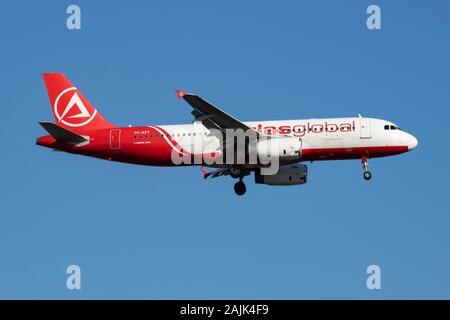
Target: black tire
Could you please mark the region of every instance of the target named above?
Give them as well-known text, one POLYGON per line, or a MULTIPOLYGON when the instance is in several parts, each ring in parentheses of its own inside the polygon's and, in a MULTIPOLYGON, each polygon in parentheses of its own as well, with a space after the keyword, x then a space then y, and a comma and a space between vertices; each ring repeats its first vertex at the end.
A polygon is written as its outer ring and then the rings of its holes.
POLYGON ((370 171, 365 171, 363 174, 364 179, 366 180, 370 180, 372 177, 372 175, 370 171))
POLYGON ((244 183, 245 182, 239 181, 234 186, 234 190, 237 195, 241 196, 245 194, 246 192, 246 187, 244 183))
POLYGON ((231 177, 236 179, 240 177, 242 173, 242 170, 236 167, 232 167, 230 170, 230 175, 231 177))

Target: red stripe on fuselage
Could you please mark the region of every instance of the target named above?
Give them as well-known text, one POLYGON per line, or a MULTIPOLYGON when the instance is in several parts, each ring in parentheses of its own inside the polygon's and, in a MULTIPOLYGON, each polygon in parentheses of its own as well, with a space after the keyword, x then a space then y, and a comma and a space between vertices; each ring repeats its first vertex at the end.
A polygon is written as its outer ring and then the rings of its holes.
POLYGON ((302 149, 302 155, 301 160, 304 161, 331 160, 358 159, 364 156, 371 158, 389 156, 403 153, 408 151, 408 146, 372 146, 370 147, 364 147, 342 148, 308 148, 302 149))

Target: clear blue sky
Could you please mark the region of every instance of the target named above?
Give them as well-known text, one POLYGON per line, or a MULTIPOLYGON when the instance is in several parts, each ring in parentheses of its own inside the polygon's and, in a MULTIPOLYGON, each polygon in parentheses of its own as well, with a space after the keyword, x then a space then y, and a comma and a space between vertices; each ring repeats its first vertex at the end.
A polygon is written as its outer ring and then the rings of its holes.
POLYGON ((0 229, 0 298, 370 298, 450 298, 450 211, 448 206, 450 89, 450 3, 446 1, 161 1, 157 4, 149 1, 16 1, 2 5, 0 12, 1 51, 0 95, 2 118, 0 229), (391 120, 420 139, 418 148, 409 154, 370 161, 374 180, 364 182, 359 161, 313 163, 309 168, 309 182, 303 186, 280 188, 256 185, 248 178, 248 194, 240 199, 233 194, 233 180, 227 178, 204 181, 198 167, 170 169, 127 165, 60 153, 35 146, 35 138, 45 133, 36 122, 53 119, 41 73, 53 71, 64 72, 112 123, 120 125, 189 123, 191 118, 189 107, 176 99, 175 88, 198 93, 241 120, 352 116, 359 114, 391 120), (366 27, 366 7, 374 2, 382 7, 382 31, 369 31, 366 27), (67 265, 78 264, 82 271, 82 291, 68 291, 65 286, 67 265), (82 9, 82 30, 66 30, 66 7, 74 2, 82 9), (382 290, 366 289, 366 268, 375 263, 382 269, 382 290))

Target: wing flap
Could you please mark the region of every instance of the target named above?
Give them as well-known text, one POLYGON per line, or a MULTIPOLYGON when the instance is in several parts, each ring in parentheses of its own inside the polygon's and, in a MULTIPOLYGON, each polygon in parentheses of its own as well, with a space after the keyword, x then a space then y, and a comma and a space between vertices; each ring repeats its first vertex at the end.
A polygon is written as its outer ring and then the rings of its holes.
POLYGON ((211 178, 216 178, 221 176, 225 176, 230 174, 230 169, 226 168, 224 169, 220 169, 210 172, 207 171, 202 169, 201 171, 202 171, 204 179, 211 178))

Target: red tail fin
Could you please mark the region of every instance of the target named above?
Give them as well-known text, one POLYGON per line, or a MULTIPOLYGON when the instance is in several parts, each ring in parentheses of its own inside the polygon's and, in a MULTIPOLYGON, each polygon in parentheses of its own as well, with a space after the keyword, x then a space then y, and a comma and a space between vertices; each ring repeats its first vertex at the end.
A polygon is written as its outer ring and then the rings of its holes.
POLYGON ((70 130, 76 132, 115 127, 102 117, 102 116, 90 103, 82 94, 62 73, 45 73, 43 75, 56 123, 60 126, 70 130))

